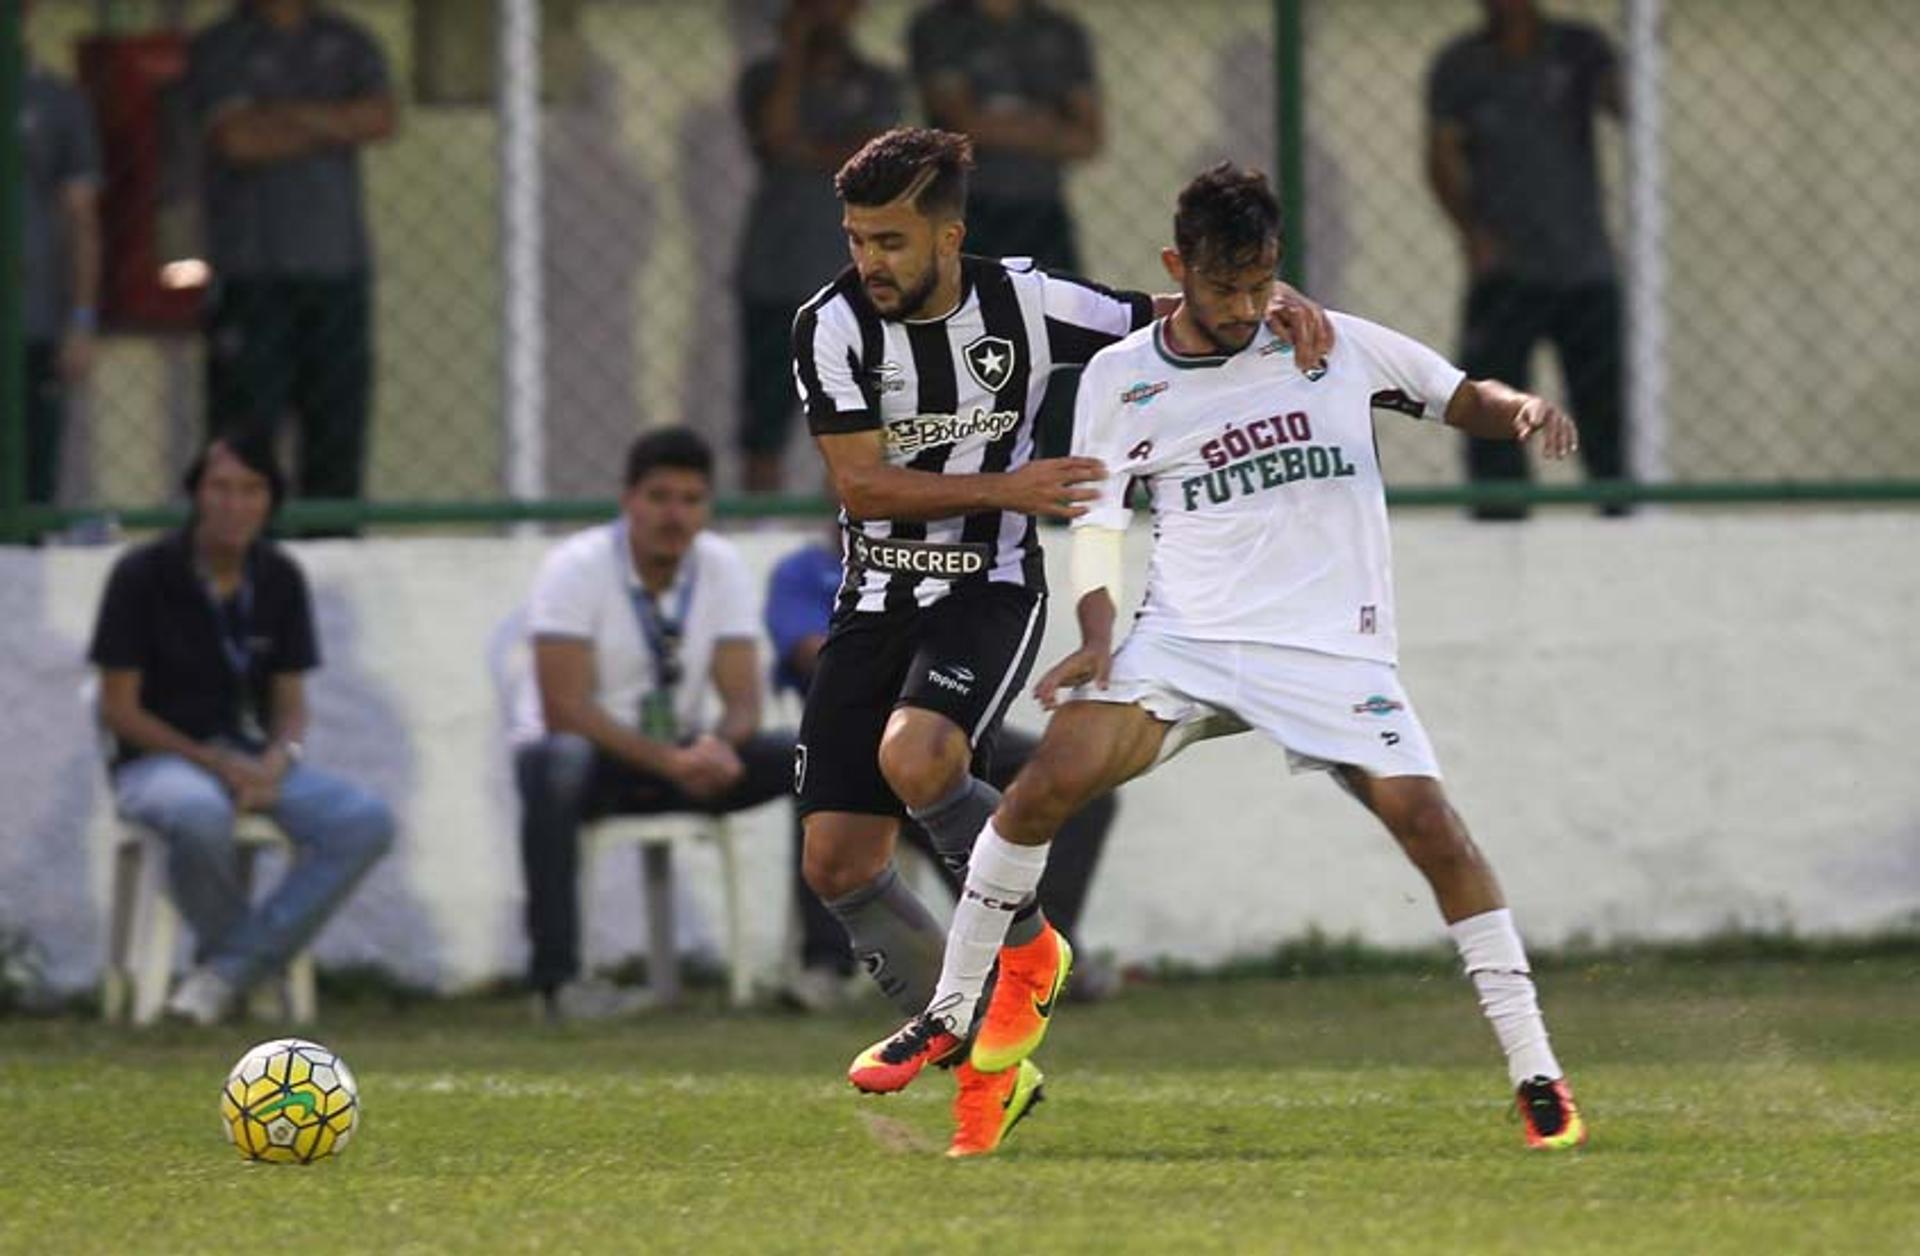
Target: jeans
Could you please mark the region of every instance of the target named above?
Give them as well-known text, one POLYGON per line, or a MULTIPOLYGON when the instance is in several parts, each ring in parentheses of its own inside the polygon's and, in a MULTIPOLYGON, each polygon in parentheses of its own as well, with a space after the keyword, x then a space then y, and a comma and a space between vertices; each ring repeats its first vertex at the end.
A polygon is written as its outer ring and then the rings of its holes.
POLYGON ((314 936, 370 866, 390 848, 395 822, 385 804, 352 784, 299 764, 291 768, 281 782, 278 800, 268 813, 294 843, 294 861, 282 880, 256 909, 250 904, 239 879, 232 798, 215 775, 179 755, 146 755, 121 766, 113 776, 119 815, 156 830, 168 848, 169 881, 174 902, 195 933, 197 958, 239 990, 278 970, 314 936))
POLYGON ((579 975, 579 831, 585 821, 609 814, 637 815, 690 812, 718 815, 740 811, 791 793, 794 749, 791 734, 758 734, 735 747, 745 774, 725 795, 696 801, 671 783, 600 753, 588 740, 573 734, 553 734, 519 748, 514 762, 523 809, 520 836, 527 895, 526 922, 532 946, 530 979, 537 989, 551 991, 579 975))

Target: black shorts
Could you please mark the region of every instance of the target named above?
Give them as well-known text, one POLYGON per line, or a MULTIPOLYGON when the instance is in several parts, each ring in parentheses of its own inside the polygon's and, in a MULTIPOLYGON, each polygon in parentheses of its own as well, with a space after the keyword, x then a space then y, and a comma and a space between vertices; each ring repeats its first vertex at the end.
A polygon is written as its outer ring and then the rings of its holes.
POLYGON ((830 628, 807 699, 794 761, 799 812, 832 811, 904 817, 905 809, 882 775, 877 757, 882 735, 894 708, 908 705, 945 715, 966 734, 974 752, 974 774, 984 774, 998 726, 1031 670, 1044 629, 1045 598, 1033 589, 1002 583, 963 583, 930 607, 839 615, 830 628))

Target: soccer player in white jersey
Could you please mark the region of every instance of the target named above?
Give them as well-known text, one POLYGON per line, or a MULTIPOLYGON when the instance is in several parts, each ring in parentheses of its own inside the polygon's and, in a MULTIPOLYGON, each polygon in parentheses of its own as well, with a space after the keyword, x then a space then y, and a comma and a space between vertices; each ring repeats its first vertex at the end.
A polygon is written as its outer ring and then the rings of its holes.
MULTIPOLYGON (((1178 305, 1178 298, 1126 292, 1035 269, 1028 261, 962 254, 970 147, 966 136, 923 128, 896 128, 868 142, 835 175, 852 264, 797 311, 793 369, 809 425, 842 506, 844 580, 803 714, 794 775, 804 834, 804 878, 845 928, 857 959, 903 1014, 922 1008, 939 974, 943 931, 891 864, 901 816, 912 815, 956 872, 1000 796, 982 777, 1001 717, 1025 681, 1039 644, 1046 595, 1036 515, 1069 518, 1080 514, 1104 468, 1091 459, 1034 459, 1033 417, 1056 371, 1080 369, 1096 352, 1178 305)), ((1033 1103, 1041 1077, 1033 1063, 997 1076, 979 1074, 964 1063, 964 1034, 905 1032, 860 1053, 848 1069, 849 1082, 864 1093, 893 1093, 931 1064, 955 1064, 957 1110, 984 1114, 997 1140, 1033 1103)), ((992 1004, 1009 1017, 1034 1019, 1030 989, 1050 1001, 1071 970, 1071 948, 1030 900, 1013 915, 992 1004)), ((1268 313, 1317 362, 1331 339, 1320 308, 1287 291, 1268 313)))
MULTIPOLYGON (((1387 827, 1429 883, 1507 1060, 1531 1148, 1568 1148, 1584 1142, 1587 1130, 1549 1044, 1523 948, 1493 872, 1445 795, 1434 753, 1398 677, 1387 520, 1370 412, 1391 408, 1484 438, 1540 439, 1547 457, 1566 457, 1578 444, 1573 421, 1551 403, 1492 381, 1472 380, 1424 345, 1366 320, 1334 314, 1337 341, 1323 368, 1303 370, 1259 321, 1279 258, 1279 207, 1263 176, 1222 163, 1183 190, 1164 264, 1183 292, 1179 309, 1094 356, 1080 384, 1073 451, 1109 468, 1098 499, 1073 524, 1073 564, 1082 646, 1043 675, 1036 694, 1055 713, 1039 747, 977 839, 947 944, 941 979, 922 1019, 951 1028, 969 1024, 1013 906, 1032 893, 1060 823, 1082 804, 1159 765, 1194 739, 1253 729, 1280 745, 1293 768, 1325 768, 1387 827), (1112 647, 1129 484, 1147 484, 1157 527, 1146 600, 1121 648, 1112 647)), ((989 1011, 969 1048, 972 1067, 987 1074, 1015 1068, 1039 1045, 1047 1017, 1005 1027, 989 1011)), ((991 1150, 962 1122, 949 1155, 991 1150)))

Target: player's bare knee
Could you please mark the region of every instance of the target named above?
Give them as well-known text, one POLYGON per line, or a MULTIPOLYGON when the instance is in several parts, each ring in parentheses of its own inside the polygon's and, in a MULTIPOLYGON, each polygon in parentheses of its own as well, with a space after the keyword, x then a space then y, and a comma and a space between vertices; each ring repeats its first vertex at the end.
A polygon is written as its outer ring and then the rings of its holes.
POLYGON ((809 843, 802 858, 802 877, 810 889, 823 901, 829 902, 849 895, 872 883, 885 869, 887 856, 885 850, 867 851, 809 843))
POLYGON ((970 769, 971 750, 964 737, 949 725, 930 725, 916 721, 898 721, 888 726, 879 751, 879 766, 892 791, 910 808, 929 807, 949 795, 961 784, 970 769))
POLYGON ((870 831, 867 824, 848 825, 845 819, 815 815, 806 821, 801 864, 802 880, 824 901, 831 901, 853 893, 870 884, 884 872, 892 854, 892 842, 883 829, 870 831))
POLYGON ((803 860, 802 873, 805 884, 823 901, 829 901, 843 897, 858 887, 843 864, 828 857, 817 855, 810 851, 803 860))

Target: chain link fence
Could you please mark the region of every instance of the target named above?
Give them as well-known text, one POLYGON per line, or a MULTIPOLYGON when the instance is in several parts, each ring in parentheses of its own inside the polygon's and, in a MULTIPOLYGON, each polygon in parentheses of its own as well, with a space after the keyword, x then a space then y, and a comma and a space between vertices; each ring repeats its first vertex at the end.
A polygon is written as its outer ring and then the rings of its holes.
MULTIPOLYGON (((1600 30, 1618 51, 1626 117, 1597 127, 1606 219, 1625 292, 1626 400, 1631 465, 1640 479, 1677 485, 1905 482, 1920 479, 1920 441, 1905 400, 1919 381, 1920 316, 1914 306, 1920 221, 1908 208, 1920 192, 1920 160, 1905 138, 1920 121, 1920 50, 1905 6, 1874 0, 1840 0, 1817 9, 1785 0, 1671 0, 1659 5, 1559 0, 1545 9, 1600 30), (1636 8, 1657 18, 1635 44, 1636 8), (1633 127, 1644 127, 1645 148, 1634 147, 1633 127)), ((1439 47, 1480 20, 1477 5, 1370 0, 1304 6, 1309 278, 1327 300, 1380 318, 1458 354, 1462 346, 1463 249, 1428 188, 1421 154, 1427 122, 1424 78, 1439 47)), ((1394 423, 1379 425, 1396 483, 1440 483, 1459 475, 1458 457, 1394 423)), ((1563 396, 1560 374, 1544 347, 1534 356, 1534 381, 1563 396)))
MULTIPOLYGON (((742 483, 738 434, 751 380, 739 263, 757 172, 740 105, 743 70, 781 49, 785 0, 356 0, 331 5, 372 37, 399 109, 393 135, 358 150, 371 252, 371 358, 363 499, 394 509, 485 518, 487 503, 608 498, 629 436, 642 425, 685 421, 709 433, 723 456, 723 488, 742 483)), ((1920 437, 1905 402, 1920 389, 1920 218, 1910 210, 1920 196, 1920 46, 1905 6, 1890 0, 1831 0, 1815 13, 1785 0, 1554 0, 1547 13, 1597 30, 1616 57, 1622 114, 1593 113, 1599 211, 1619 282, 1618 390, 1623 471, 1641 485, 1691 487, 1821 485, 1856 494, 1920 492, 1920 437)), ((1055 0, 1086 32, 1104 115, 1100 152, 1069 165, 1064 181, 1083 271, 1113 285, 1166 288, 1158 260, 1178 186, 1218 157, 1301 173, 1289 197, 1305 288, 1327 303, 1395 326, 1473 364, 1492 352, 1467 335, 1468 246, 1429 186, 1436 116, 1470 166, 1485 145, 1572 142, 1551 128, 1580 110, 1581 71, 1554 60, 1531 85, 1543 116, 1503 114, 1484 63, 1431 79, 1440 49, 1483 22, 1482 5, 1448 0, 1055 0), (1281 82, 1276 31, 1298 29, 1299 82, 1281 82)), ((181 81, 187 37, 232 13, 214 0, 38 0, 24 30, 35 63, 86 85, 104 137, 105 327, 90 371, 69 396, 55 503, 79 511, 125 511, 174 501, 178 474, 208 424, 206 298, 186 262, 211 256, 201 188, 206 123, 181 81)), ((1569 344, 1575 369, 1607 356, 1590 335, 1605 305, 1552 312, 1535 289, 1488 299, 1504 372, 1573 400, 1555 337, 1569 344)), ((872 0, 851 25, 858 56, 888 83, 862 117, 925 118, 908 51, 919 3, 872 0)), ((1462 448, 1450 435, 1383 418, 1379 435, 1392 483, 1417 492, 1464 485, 1462 448)), ((1563 218, 1578 210, 1578 192, 1521 172, 1499 200, 1563 218)), ((819 470, 796 424, 786 448, 783 488, 816 490, 819 470)), ((323 333, 303 327, 304 372, 324 371, 337 358, 323 333)), ((1581 481, 1578 466, 1540 473, 1546 485, 1581 481)), ((283 433, 296 465, 298 424, 283 433)))

